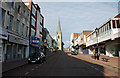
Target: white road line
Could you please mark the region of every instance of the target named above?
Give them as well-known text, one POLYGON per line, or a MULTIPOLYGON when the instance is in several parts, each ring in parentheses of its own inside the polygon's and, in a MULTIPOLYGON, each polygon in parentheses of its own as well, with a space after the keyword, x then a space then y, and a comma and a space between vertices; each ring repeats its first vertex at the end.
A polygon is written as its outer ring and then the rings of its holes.
POLYGON ((34 70, 33 68, 32 70, 34 70))
POLYGON ((26 75, 30 72, 26 72, 25 75, 26 75))

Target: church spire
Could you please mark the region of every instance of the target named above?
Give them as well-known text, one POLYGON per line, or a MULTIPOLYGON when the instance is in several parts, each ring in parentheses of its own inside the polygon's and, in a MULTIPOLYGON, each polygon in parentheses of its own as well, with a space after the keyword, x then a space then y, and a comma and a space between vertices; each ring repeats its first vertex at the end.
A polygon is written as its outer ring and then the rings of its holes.
POLYGON ((58 26, 58 33, 62 33, 61 30, 60 23, 60 19, 59 17, 58 26))

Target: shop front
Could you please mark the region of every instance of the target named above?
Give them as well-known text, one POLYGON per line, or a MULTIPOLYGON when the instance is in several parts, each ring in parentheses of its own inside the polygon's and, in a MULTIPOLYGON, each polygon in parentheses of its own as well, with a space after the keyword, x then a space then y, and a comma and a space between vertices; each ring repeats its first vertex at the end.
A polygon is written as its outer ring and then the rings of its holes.
POLYGON ((30 39, 30 48, 29 53, 30 55, 29 56, 32 54, 36 53, 41 52, 42 48, 42 47, 40 43, 41 43, 39 38, 35 37, 36 36, 31 36, 30 39))
POLYGON ((20 60, 28 57, 28 47, 29 41, 26 39, 20 38, 16 36, 10 35, 9 34, 9 38, 7 44, 5 56, 5 60, 6 62, 9 61, 20 60))
POLYGON ((0 29, 0 62, 4 62, 5 55, 4 55, 6 52, 6 46, 8 38, 8 34, 6 30, 4 29, 0 29))

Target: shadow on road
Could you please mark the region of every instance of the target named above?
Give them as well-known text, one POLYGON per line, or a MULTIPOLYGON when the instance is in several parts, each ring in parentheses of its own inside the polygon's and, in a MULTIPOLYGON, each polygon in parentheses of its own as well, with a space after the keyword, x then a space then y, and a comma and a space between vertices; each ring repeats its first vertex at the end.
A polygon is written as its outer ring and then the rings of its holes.
POLYGON ((74 75, 74 78, 77 77, 89 77, 87 78, 91 77, 91 78, 95 77, 100 78, 98 77, 107 78, 105 77, 104 76, 104 67, 97 64, 91 63, 87 61, 80 59, 74 57, 70 55, 67 54, 70 54, 63 51, 59 51, 57 52, 53 55, 46 59, 48 60, 42 64, 32 64, 28 65, 28 64, 23 66, 10 71, 5 73, 4 74, 5 78, 7 76, 14 76, 12 77, 16 76, 33 77, 39 77, 37 78, 45 76, 48 77, 50 76, 51 78, 60 76, 61 77, 73 77, 74 75), (24 75, 24 73, 28 72, 30 73, 26 75, 24 75), (36 68, 34 67, 38 66, 38 68, 36 68), (32 69, 35 68, 33 69, 35 70, 30 70, 32 69))

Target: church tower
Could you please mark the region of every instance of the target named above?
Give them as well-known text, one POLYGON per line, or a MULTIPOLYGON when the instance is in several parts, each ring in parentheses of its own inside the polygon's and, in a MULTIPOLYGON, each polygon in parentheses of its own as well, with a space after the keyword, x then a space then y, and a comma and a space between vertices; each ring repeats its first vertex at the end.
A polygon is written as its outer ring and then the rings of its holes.
POLYGON ((62 46, 62 33, 60 25, 60 20, 59 18, 58 24, 58 28, 56 36, 57 38, 58 46, 58 50, 62 50, 63 49, 62 46))

